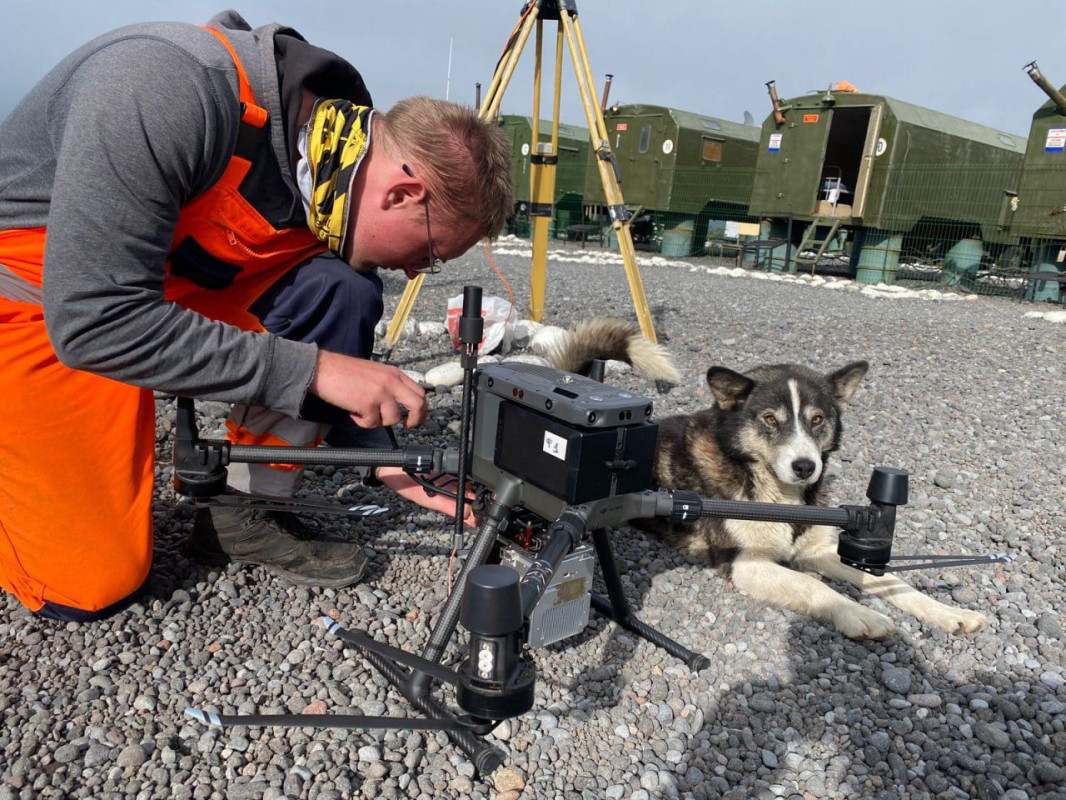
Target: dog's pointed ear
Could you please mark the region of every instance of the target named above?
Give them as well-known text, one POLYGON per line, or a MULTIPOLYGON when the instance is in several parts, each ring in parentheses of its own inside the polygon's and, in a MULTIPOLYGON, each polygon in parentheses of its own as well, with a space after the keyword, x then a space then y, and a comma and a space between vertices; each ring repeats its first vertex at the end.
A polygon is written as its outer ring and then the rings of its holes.
POLYGON ((706 376, 707 383, 719 406, 723 410, 729 410, 747 397, 754 385, 754 381, 744 375, 722 366, 713 366, 708 369, 706 376))
POLYGON ((835 395, 838 400, 844 403, 848 402, 860 384, 869 367, 868 361, 855 361, 828 375, 828 379, 833 386, 835 395))

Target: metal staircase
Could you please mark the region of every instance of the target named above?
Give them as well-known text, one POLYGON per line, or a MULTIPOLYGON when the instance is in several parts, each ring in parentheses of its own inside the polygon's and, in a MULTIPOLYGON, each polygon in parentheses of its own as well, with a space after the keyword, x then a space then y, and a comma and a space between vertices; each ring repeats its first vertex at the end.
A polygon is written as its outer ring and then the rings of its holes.
POLYGON ((805 231, 801 242, 794 257, 794 262, 805 267, 809 266, 813 276, 817 264, 824 254, 830 242, 834 241, 842 223, 841 218, 829 218, 815 217, 805 231), (819 232, 827 230, 824 236, 819 237, 819 232))

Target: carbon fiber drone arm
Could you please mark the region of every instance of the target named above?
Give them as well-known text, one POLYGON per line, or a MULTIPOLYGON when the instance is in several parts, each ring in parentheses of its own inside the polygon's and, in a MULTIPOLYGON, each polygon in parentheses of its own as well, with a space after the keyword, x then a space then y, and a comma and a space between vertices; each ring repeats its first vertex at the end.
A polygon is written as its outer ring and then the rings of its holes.
POLYGON ((174 487, 179 493, 198 498, 210 497, 224 493, 226 485, 226 466, 231 463, 279 463, 366 467, 380 466, 399 467, 413 474, 456 472, 460 463, 456 448, 438 448, 416 445, 396 449, 299 447, 247 445, 235 445, 227 441, 200 439, 196 424, 194 402, 191 398, 178 398, 177 431, 174 447, 174 487))

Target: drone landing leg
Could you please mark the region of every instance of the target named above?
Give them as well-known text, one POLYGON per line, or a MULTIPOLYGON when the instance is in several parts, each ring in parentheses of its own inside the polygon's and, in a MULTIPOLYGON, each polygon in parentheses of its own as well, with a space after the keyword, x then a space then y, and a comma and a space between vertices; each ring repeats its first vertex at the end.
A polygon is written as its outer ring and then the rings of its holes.
POLYGON ((610 600, 592 594, 592 606, 600 613, 611 618, 615 623, 652 643, 685 662, 694 672, 710 666, 710 661, 703 655, 692 651, 640 620, 634 615, 624 594, 616 563, 606 530, 602 529, 594 529, 591 534, 593 543, 610 600))

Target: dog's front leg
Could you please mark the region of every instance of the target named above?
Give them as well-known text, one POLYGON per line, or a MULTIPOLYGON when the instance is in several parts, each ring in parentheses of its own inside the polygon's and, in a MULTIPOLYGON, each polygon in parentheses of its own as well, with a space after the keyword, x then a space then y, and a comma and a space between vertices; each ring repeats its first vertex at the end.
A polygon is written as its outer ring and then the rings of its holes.
POLYGON ((741 592, 771 604, 832 622, 838 631, 852 639, 882 638, 892 633, 896 627, 889 617, 864 607, 834 590, 812 575, 797 571, 757 556, 741 554, 732 565, 732 579, 741 592))
POLYGON ((828 578, 846 580, 866 592, 879 597, 922 620, 935 624, 950 633, 970 633, 985 628, 989 622, 982 614, 944 604, 920 592, 895 575, 875 576, 842 563, 837 552, 838 533, 832 529, 819 526, 807 531, 797 542, 798 550, 794 559, 796 566, 803 569, 810 569, 828 578))

